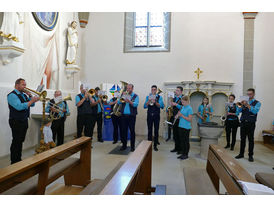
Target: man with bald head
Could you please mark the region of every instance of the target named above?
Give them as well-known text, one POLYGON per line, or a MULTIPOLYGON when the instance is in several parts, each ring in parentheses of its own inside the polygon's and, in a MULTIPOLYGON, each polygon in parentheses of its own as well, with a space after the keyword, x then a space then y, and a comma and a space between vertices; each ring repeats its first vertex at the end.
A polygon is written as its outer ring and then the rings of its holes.
POLYGON ((128 129, 130 130, 130 134, 131 140, 130 138, 131 151, 133 152, 135 149, 135 125, 137 112, 137 108, 139 103, 139 99, 138 95, 133 92, 134 87, 133 84, 128 84, 127 86, 127 90, 122 96, 125 101, 125 102, 118 101, 118 104, 122 105, 121 110, 122 115, 121 118, 121 141, 123 145, 122 146, 120 150, 122 151, 127 149, 127 139, 128 129))
POLYGON ((62 97, 62 93, 60 90, 56 90, 54 94, 54 98, 50 100, 48 104, 47 103, 46 111, 48 114, 51 110, 56 118, 59 114, 60 116, 60 118, 55 120, 53 120, 51 128, 52 130, 53 137, 54 143, 56 140, 56 135, 57 137, 57 146, 62 145, 64 142, 64 125, 66 118, 67 115, 69 115, 69 109, 66 101, 63 101, 62 97), (52 105, 59 103, 57 106, 59 111, 57 111, 57 108, 52 105))

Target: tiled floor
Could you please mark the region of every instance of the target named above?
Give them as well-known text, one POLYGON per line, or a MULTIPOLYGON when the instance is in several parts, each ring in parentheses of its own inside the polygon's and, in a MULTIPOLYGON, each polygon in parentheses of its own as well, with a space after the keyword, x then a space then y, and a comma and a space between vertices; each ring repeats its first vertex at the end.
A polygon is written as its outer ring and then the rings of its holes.
MULTIPOLYGON (((183 170, 184 167, 195 167, 204 168, 207 162, 199 157, 199 151, 200 149, 199 142, 191 142, 190 157, 188 160, 181 161, 177 159, 177 155, 169 152, 173 147, 173 141, 166 142, 160 138, 159 152, 153 152, 152 182, 153 187, 157 184, 162 184, 167 186, 167 194, 172 194, 176 195, 185 194, 183 170)), ((105 142, 103 143, 95 142, 93 143, 92 158, 92 178, 102 179, 106 177, 111 170, 121 161, 125 161, 128 156, 124 155, 118 155, 108 154, 117 144, 113 146, 112 142, 105 142)), ((256 172, 264 172, 273 173, 274 161, 274 152, 261 144, 255 144, 255 153, 254 157, 255 161, 252 163, 248 162, 247 158, 238 160, 240 163, 253 177, 256 172)), ((8 156, 0 159, 0 168, 7 166, 9 162, 8 156)), ((237 156, 239 149, 239 142, 237 142, 234 151, 226 150, 233 156, 237 156)), ((33 149, 23 151, 23 156, 24 158, 33 154, 33 149)), ((138 136, 136 141, 139 142, 146 137, 138 136)), ((223 137, 219 141, 219 145, 225 145, 223 137)), ((63 178, 59 178, 54 184, 63 182, 63 178)), ((72 139, 69 136, 67 140, 72 139)))

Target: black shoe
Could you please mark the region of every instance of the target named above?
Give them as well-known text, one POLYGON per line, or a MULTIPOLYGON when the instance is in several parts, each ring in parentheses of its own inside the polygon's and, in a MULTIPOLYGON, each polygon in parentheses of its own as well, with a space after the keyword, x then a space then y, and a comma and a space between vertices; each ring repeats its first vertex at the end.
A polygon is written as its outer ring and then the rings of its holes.
POLYGON ((99 142, 103 143, 105 141, 102 139, 98 139, 98 143, 99 142))
POLYGON ((178 159, 182 159, 180 158, 184 155, 181 155, 176 158, 178 159))
POLYGON ((135 148, 131 148, 131 152, 134 152, 135 150, 135 148))
POLYGON ((188 159, 188 156, 186 155, 181 155, 180 158, 182 160, 188 159))
POLYGON ((251 156, 249 156, 248 161, 250 162, 254 162, 254 158, 251 156))
POLYGON ((115 144, 119 141, 113 141, 113 144, 115 144))
POLYGON ((160 145, 160 144, 159 140, 156 144, 159 145, 160 145))
POLYGON ((180 155, 182 154, 182 151, 179 151, 175 154, 180 155))
POLYGON ((240 154, 238 155, 234 158, 239 159, 244 158, 244 155, 240 154))
POLYGON ((171 139, 169 138, 167 138, 166 141, 167 142, 171 139))
POLYGON ((224 147, 225 149, 230 148, 230 145, 227 145, 224 147))
POLYGON ((230 150, 233 151, 234 151, 234 147, 231 147, 230 150))
POLYGON ((174 149, 169 152, 178 152, 176 151, 178 150, 174 149))
POLYGON ((122 146, 120 149, 120 151, 123 151, 127 149, 127 147, 122 146))
POLYGON ((157 146, 154 146, 154 151, 158 151, 158 150, 157 146))

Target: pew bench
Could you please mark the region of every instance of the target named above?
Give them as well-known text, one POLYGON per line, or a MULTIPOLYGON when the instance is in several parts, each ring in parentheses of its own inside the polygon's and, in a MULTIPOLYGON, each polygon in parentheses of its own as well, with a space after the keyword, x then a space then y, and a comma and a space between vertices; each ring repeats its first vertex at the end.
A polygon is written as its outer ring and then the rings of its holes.
POLYGON ((235 195, 240 195, 244 194, 244 193, 238 181, 243 181, 247 182, 258 183, 242 166, 221 147, 217 145, 210 145, 209 148, 206 169, 188 168, 183 168, 186 191, 187 194, 194 195, 214 195, 219 194, 219 186, 221 180, 228 194, 235 195))
POLYGON ((60 177, 64 176, 65 184, 70 185, 86 186, 90 183, 91 159, 91 138, 87 137, 81 137, 81 138, 74 140, 44 152, 28 158, 5 168, 0 169, 0 194, 3 195, 43 194, 45 194, 46 187, 60 177), (69 157, 71 156, 80 151, 80 158, 69 157))

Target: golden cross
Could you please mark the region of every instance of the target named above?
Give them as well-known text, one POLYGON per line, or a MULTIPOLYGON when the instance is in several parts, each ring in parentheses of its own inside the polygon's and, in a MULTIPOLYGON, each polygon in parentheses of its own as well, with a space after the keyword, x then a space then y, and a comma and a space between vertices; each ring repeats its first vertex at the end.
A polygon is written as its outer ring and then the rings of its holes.
POLYGON ((193 72, 196 73, 197 77, 198 81, 199 80, 201 72, 202 73, 203 73, 202 69, 201 71, 199 67, 196 71, 193 72))

